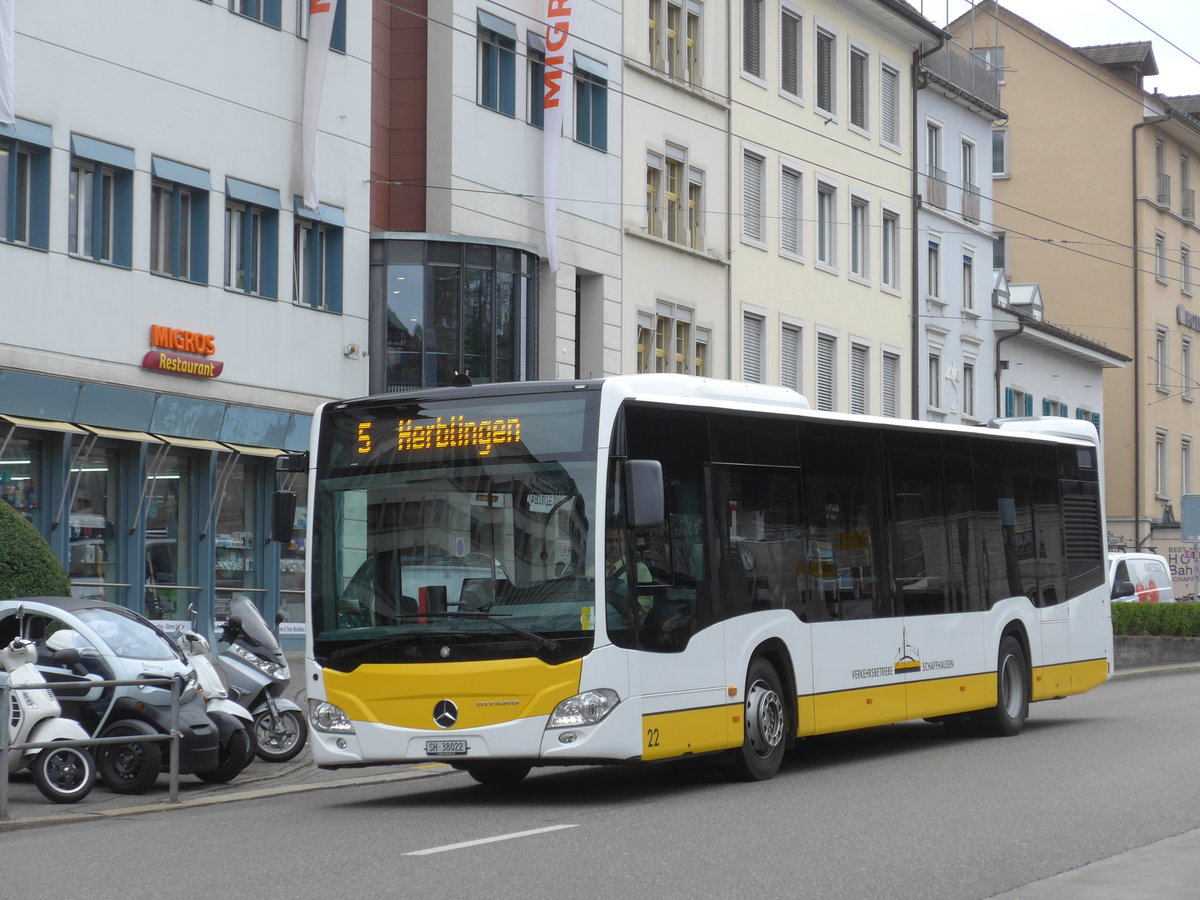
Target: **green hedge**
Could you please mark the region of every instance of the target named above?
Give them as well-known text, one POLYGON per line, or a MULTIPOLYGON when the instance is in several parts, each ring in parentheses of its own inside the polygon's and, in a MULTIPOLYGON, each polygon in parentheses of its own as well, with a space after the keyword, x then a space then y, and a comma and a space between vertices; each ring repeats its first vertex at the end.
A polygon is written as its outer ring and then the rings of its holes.
POLYGON ((1147 603, 1115 602, 1111 604, 1114 636, 1157 636, 1200 637, 1200 603, 1147 603))
POLYGON ((69 596, 70 588, 68 576, 45 540, 34 527, 6 502, 0 501, 0 599, 39 596, 69 596))

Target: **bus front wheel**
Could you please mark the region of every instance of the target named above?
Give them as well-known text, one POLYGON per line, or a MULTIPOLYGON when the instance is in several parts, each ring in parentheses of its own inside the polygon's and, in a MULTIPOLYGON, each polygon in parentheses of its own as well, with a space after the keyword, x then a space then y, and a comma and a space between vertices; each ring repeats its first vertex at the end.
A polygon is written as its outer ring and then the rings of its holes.
POLYGON ((995 707, 975 714, 982 734, 994 736, 1013 736, 1021 731, 1027 717, 1030 691, 1029 670, 1025 653, 1019 641, 1010 634, 1000 642, 997 671, 997 702, 995 707))
POLYGON ((773 665, 765 659, 757 658, 751 663, 747 677, 744 710, 744 742, 737 751, 729 774, 737 780, 760 781, 772 778, 779 770, 785 750, 789 717, 780 678, 773 665))

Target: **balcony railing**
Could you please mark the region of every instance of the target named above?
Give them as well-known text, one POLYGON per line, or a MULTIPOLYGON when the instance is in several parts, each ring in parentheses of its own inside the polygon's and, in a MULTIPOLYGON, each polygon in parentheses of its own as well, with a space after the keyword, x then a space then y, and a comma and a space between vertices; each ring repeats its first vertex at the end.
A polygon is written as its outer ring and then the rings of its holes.
POLYGON ((943 80, 994 108, 999 108, 1001 72, 974 53, 966 52, 948 43, 936 52, 921 60, 921 66, 943 80))
POLYGON ((980 216, 980 188, 972 183, 964 181, 962 185, 962 218, 972 224, 979 224, 980 216))
POLYGON ((940 209, 946 209, 946 172, 934 166, 928 166, 927 171, 925 195, 925 199, 930 205, 940 209))
POLYGON ((1181 213, 1184 218, 1190 221, 1195 221, 1195 189, 1185 188, 1181 192, 1181 213))
POLYGON ((1170 175, 1163 173, 1158 173, 1156 181, 1157 190, 1156 195, 1157 203, 1164 206, 1170 206, 1170 185, 1171 179, 1170 175))

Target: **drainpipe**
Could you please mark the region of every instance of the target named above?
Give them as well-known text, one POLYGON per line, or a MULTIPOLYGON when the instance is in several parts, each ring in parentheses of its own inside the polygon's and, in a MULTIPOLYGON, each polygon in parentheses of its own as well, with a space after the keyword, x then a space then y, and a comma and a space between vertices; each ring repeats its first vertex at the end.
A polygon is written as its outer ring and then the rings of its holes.
MULTIPOLYGON (((1000 336, 995 339, 994 358, 995 408, 997 418, 1003 417, 1001 402, 1001 345, 1004 341, 1021 335, 1025 329, 1024 322, 1017 318, 1017 330, 1000 336)), ((1023 409, 1018 415, 1024 415, 1023 409)))
MULTIPOLYGON (((733 120, 733 61, 732 40, 725 40, 727 84, 725 95, 728 99, 727 120, 727 189, 726 212, 726 291, 727 295, 726 314, 727 378, 735 380, 733 365, 734 352, 733 347, 734 341, 733 326, 734 320, 733 307, 734 299, 732 282, 733 278, 733 263, 732 256, 734 252, 733 233, 733 182, 735 175, 735 156, 733 120)), ((733 3, 726 3, 726 35, 734 35, 732 20, 733 3)))
POLYGON ((1140 280, 1138 190, 1138 130, 1146 126, 1164 123, 1174 117, 1168 108, 1167 114, 1135 123, 1131 130, 1132 156, 1132 216, 1133 290, 1132 294, 1133 318, 1133 369, 1134 391, 1133 413, 1134 419, 1134 505, 1135 549, 1141 549, 1143 541, 1150 536, 1141 537, 1140 518, 1142 503, 1142 407, 1140 309, 1140 280))
POLYGON ((927 85, 921 77, 921 61, 944 47, 947 35, 943 30, 939 35, 937 44, 927 51, 914 51, 911 76, 912 87, 911 92, 912 119, 911 134, 912 173, 911 178, 911 216, 912 228, 911 251, 911 276, 912 290, 911 313, 911 419, 920 420, 920 374, 921 370, 920 349, 920 304, 919 255, 920 249, 918 219, 920 205, 918 188, 919 184, 919 123, 917 98, 918 92, 927 85))

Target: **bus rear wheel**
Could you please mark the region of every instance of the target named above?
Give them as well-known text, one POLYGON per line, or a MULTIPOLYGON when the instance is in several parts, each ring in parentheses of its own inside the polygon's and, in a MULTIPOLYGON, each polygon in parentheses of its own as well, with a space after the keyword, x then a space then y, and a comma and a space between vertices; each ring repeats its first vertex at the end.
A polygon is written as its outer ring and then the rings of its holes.
POLYGON ((1019 641, 1009 634, 1000 642, 997 670, 997 702, 995 707, 973 714, 981 734, 992 736, 1013 736, 1021 731, 1027 718, 1030 690, 1028 665, 1025 653, 1019 641))
POLYGON ((765 659, 757 658, 750 665, 747 677, 744 711, 744 742, 737 751, 729 771, 730 777, 744 781, 759 781, 771 779, 780 768, 785 750, 789 721, 788 706, 785 700, 780 678, 773 665, 765 659))

